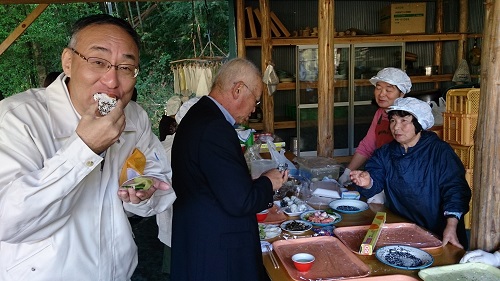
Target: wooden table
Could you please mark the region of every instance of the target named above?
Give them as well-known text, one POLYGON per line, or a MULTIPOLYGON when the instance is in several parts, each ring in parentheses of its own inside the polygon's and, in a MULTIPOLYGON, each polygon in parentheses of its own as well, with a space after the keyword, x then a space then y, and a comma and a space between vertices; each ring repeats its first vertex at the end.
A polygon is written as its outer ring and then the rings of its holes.
MULTIPOLYGON (((357 214, 342 214, 342 221, 335 226, 337 227, 363 225, 370 225, 377 211, 384 211, 387 215, 386 223, 408 222, 409 221, 392 213, 379 204, 370 204, 370 209, 357 214)), ((374 255, 369 256, 357 255, 363 262, 369 266, 371 272, 369 276, 391 275, 396 274, 408 275, 418 279, 418 270, 404 270, 391 267, 386 265, 379 261, 374 255)), ((428 252, 434 257, 434 262, 432 266, 438 266, 458 263, 465 251, 449 244, 445 246, 428 252)), ((275 269, 268 254, 264 252, 263 257, 264 264, 270 278, 274 281, 280 281, 293 280, 288 273, 279 259, 280 267, 279 269, 275 269)), ((304 240, 308 238, 300 238, 304 240)), ((273 254, 278 257, 276 253, 273 254)))

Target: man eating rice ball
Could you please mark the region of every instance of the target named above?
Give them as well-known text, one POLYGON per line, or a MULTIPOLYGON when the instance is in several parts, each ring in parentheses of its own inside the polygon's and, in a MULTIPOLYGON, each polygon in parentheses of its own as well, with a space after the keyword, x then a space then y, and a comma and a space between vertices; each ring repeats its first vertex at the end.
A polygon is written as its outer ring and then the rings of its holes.
POLYGON ((46 88, 32 89, 0 101, 0 237, 0 281, 32 280, 90 280, 130 280, 138 261, 137 250, 127 215, 152 216, 167 209, 174 201, 175 195, 166 176, 169 170, 164 149, 152 131, 148 116, 140 106, 131 100, 139 68, 139 36, 126 21, 107 15, 94 15, 76 21, 69 44, 62 52, 62 74, 46 88), (122 168, 131 155, 142 161, 143 175, 153 178, 151 187, 145 191, 119 187, 122 168))

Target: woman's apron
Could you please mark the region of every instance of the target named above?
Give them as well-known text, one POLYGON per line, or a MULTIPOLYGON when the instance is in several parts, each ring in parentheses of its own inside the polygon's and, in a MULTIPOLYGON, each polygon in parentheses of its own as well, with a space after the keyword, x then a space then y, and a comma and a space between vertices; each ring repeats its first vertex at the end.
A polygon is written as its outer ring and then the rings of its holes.
POLYGON ((388 115, 384 112, 380 117, 378 121, 375 129, 376 137, 376 147, 377 149, 393 140, 393 138, 392 134, 390 130, 390 124, 388 119, 383 117, 388 115))

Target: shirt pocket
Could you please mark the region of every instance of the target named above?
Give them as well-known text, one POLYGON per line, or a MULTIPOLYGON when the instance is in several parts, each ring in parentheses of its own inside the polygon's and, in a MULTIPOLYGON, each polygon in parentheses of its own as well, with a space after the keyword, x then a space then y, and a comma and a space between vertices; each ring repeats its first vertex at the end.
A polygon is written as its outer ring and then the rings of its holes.
POLYGON ((40 280, 46 277, 48 278, 47 274, 52 275, 48 271, 50 270, 49 265, 51 263, 56 259, 54 250, 49 240, 44 241, 32 244, 14 244, 2 243, 2 251, 0 259, 3 263, 6 269, 7 274, 11 280, 40 280))

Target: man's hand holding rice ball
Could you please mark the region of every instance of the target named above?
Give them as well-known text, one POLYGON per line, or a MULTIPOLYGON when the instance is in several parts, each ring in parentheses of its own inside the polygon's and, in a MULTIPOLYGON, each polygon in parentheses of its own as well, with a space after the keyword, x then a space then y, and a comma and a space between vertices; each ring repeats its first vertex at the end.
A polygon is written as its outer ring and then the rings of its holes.
POLYGON ((121 100, 103 93, 97 93, 92 96, 95 102, 83 116, 76 130, 76 132, 82 139, 96 154, 100 154, 118 140, 125 127, 125 117, 123 109, 123 104, 121 100))

